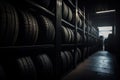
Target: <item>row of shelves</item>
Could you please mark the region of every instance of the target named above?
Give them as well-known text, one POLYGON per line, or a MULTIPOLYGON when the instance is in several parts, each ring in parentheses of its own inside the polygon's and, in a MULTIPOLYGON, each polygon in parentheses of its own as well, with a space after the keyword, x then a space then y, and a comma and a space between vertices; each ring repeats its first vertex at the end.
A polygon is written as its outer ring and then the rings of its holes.
MULTIPOLYGON (((29 0, 26 0, 26 2, 33 6, 33 7, 38 8, 41 11, 42 10, 44 12, 49 15, 48 16, 51 15, 51 17, 55 17, 55 13, 54 13, 49 10, 41 6, 42 6, 32 1, 29 0)), ((92 25, 89 24, 88 20, 86 20, 85 16, 84 16, 84 12, 80 8, 77 8, 78 9, 78 11, 83 18, 83 19, 85 19, 85 23, 88 25, 87 27, 90 26, 90 27, 94 27, 92 25)), ((61 21, 63 24, 66 24, 69 25, 70 27, 74 29, 75 28, 75 24, 73 24, 69 22, 64 19, 61 19, 61 21)), ((72 6, 74 9, 76 9, 75 6, 70 0, 64 1, 67 2, 69 4, 69 6, 72 6)), ((81 31, 84 31, 83 28, 79 28, 78 26, 77 29, 81 31)), ((92 33, 89 33, 86 30, 85 33, 88 33, 89 35, 92 35, 92 33)), ((96 36, 95 38, 97 38, 96 36)), ((84 23, 83 23, 84 24, 84 23)), ((84 26, 84 25, 83 25, 84 26)), ((97 31, 96 31, 97 32, 97 31)), ((94 37, 94 36, 93 36, 94 37)))
MULTIPOLYGON (((57 44, 57 42, 61 44, 58 45, 62 44, 60 41, 60 35, 61 37, 60 31, 61 25, 64 24, 68 25, 71 29, 76 30, 74 31, 75 37, 76 38, 76 35, 78 31, 84 33, 82 34, 87 34, 85 35, 90 36, 96 39, 99 39, 98 36, 96 36, 91 33, 86 31, 85 28, 83 28, 84 26, 83 24, 83 27, 79 28, 76 23, 74 24, 73 24, 69 22, 64 19, 62 19, 62 14, 60 14, 62 10, 62 0, 60 0, 56 1, 56 8, 55 12, 53 12, 42 6, 38 4, 33 1, 29 0, 25 0, 26 3, 24 4, 27 5, 27 8, 34 12, 33 10, 40 12, 43 14, 44 12, 47 16, 51 16, 50 17, 55 19, 55 23, 56 33, 56 39, 54 40, 56 40, 55 44, 57 44), (58 1, 60 4, 61 3, 60 5, 59 3, 58 5, 58 1), (57 38, 58 36, 58 40, 57 38)), ((78 4, 76 0, 76 6, 69 0, 64 2, 68 3, 66 4, 70 4, 68 5, 72 7, 77 11, 75 11, 77 14, 78 8, 77 4, 78 4)), ((83 16, 83 10, 82 12, 79 8, 79 12, 82 16, 83 18, 84 16, 85 22, 89 23, 85 18, 84 14, 83 16)), ((40 46, 38 47, 47 46, 47 44, 46 44, 44 45, 38 45, 40 46)), ((80 44, 76 42, 76 40, 75 38, 75 42, 76 44, 74 45, 80 44)), ((39 46, 37 45, 33 45, 35 46, 29 46, 32 47, 36 46, 37 47, 39 46)), ((12 48, 15 47, 15 46, 12 47, 11 45, 11 49, 12 48)), ((70 45, 72 44, 67 44, 70 45)), ((19 46, 16 46, 16 48, 17 47, 19 46)), ((10 47, 6 47, 9 48, 10 48, 10 47)), ((48 46, 49 48, 49 45, 48 46)))
MULTIPOLYGON (((52 58, 55 62, 56 65, 58 62, 57 58, 61 58, 61 51, 69 51, 74 50, 72 51, 73 59, 73 63, 72 65, 75 69, 76 65, 75 63, 77 51, 78 48, 85 50, 83 49, 86 48, 96 46, 95 44, 89 44, 87 40, 88 40, 88 36, 90 36, 94 38, 96 41, 96 39, 99 40, 99 38, 85 30, 85 25, 84 27, 85 21, 85 19, 84 12, 79 9, 78 8, 78 0, 73 0, 76 2, 74 3, 70 0, 64 0, 65 3, 72 9, 74 9, 71 11, 74 11, 75 15, 74 23, 72 23, 62 18, 62 6, 63 0, 56 0, 55 3, 54 7, 55 7, 54 11, 52 11, 42 6, 37 3, 34 2, 34 0, 22 0, 24 4, 22 5, 16 5, 17 3, 17 1, 12 0, 14 1, 13 3, 11 2, 15 7, 26 10, 31 13, 36 14, 41 14, 45 16, 46 16, 52 20, 53 20, 55 31, 55 37, 54 42, 50 43, 37 44, 31 45, 20 45, 8 46, 0 47, 0 53, 2 53, 0 58, 4 58, 3 59, 7 56, 7 57, 11 56, 16 58, 28 56, 36 56, 36 54, 43 54, 45 53, 49 55, 54 56, 54 58, 52 58), (67 25, 65 26, 69 28, 73 31, 74 37, 73 42, 71 43, 63 43, 62 40, 62 25, 67 25), (83 19, 83 22, 82 27, 78 27, 77 20, 76 21, 77 17, 78 10, 83 19), (80 42, 77 41, 78 35, 78 31, 82 37, 83 40, 80 42), (85 37, 86 34, 86 39, 85 37)), ((62 76, 56 73, 60 73, 59 72, 55 70, 56 71, 54 77, 60 76, 60 77, 62 76)), ((82 55, 86 55, 86 53, 79 53, 82 55)), ((57 79, 56 80, 60 79, 57 77, 57 79)), ((58 66, 57 64, 56 69, 58 66)), ((66 72, 65 76, 67 74, 66 72)), ((63 72, 62 75, 64 74, 63 72)), ((61 65, 60 63, 59 65, 61 65)), ((63 57, 64 59, 64 56, 63 57)))

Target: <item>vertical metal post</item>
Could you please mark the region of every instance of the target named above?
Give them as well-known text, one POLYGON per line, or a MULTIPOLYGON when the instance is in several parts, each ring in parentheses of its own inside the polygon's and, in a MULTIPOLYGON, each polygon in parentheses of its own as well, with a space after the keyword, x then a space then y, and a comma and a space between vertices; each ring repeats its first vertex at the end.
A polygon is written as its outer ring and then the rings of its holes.
POLYGON ((84 13, 83 12, 84 19, 83 28, 84 32, 84 36, 85 34, 85 6, 83 11, 84 13))
POLYGON ((56 17, 55 22, 55 34, 56 32, 55 39, 55 48, 56 52, 55 50, 56 54, 55 52, 56 58, 55 65, 56 63, 55 68, 56 67, 55 72, 56 76, 55 74, 55 79, 57 80, 59 76, 59 74, 58 70, 59 64, 56 64, 58 63, 57 60, 58 62, 57 58, 60 57, 61 45, 61 39, 62 41, 61 36, 61 27, 62 23, 61 25, 62 13, 62 0, 56 0, 55 14, 55 19, 56 17))
MULTIPOLYGON (((77 40, 77 22, 76 18, 77 20, 78 7, 78 0, 76 0, 75 5, 75 32, 74 30, 75 38, 75 42, 74 53, 74 57, 73 55, 74 59, 75 60, 77 60, 75 58, 77 57, 75 56, 77 52, 77 43, 78 45, 77 40)), ((76 66, 76 62, 74 61, 74 68, 76 66)))
POLYGON ((87 23, 88 21, 87 26, 87 37, 86 35, 87 43, 86 41, 87 45, 86 48, 87 46, 87 56, 85 57, 88 57, 89 53, 88 48, 89 50, 89 46, 88 43, 89 45, 88 37, 89 39, 88 27, 92 25, 90 25, 89 14, 87 12, 87 21, 88 19, 87 23))
POLYGON ((114 20, 113 29, 113 35, 116 36, 116 12, 114 12, 113 15, 114 20))

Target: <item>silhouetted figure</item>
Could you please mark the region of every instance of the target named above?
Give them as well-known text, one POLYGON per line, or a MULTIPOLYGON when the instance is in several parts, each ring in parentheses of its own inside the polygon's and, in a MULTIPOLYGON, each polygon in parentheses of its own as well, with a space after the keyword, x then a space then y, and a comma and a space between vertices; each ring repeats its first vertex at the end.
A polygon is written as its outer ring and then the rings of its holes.
POLYGON ((103 50, 104 42, 104 37, 102 36, 100 36, 99 48, 101 50, 103 50))
POLYGON ((105 41, 105 49, 109 51, 109 52, 113 52, 114 50, 114 35, 113 34, 109 34, 107 39, 105 41))

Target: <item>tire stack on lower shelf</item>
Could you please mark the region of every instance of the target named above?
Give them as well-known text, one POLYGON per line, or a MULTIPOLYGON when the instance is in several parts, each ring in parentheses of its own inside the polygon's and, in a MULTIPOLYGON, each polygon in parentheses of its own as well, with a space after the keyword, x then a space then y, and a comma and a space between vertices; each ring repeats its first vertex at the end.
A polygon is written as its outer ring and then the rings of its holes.
POLYGON ((0 64, 0 80, 6 80, 6 77, 3 66, 0 64))
POLYGON ((47 80, 52 79, 53 75, 53 64, 51 60, 48 55, 44 54, 39 54, 41 55, 37 55, 33 57, 34 56, 26 56, 12 59, 4 61, 7 63, 2 63, 2 65, 0 67, 0 79, 3 80, 13 79, 22 80, 27 80, 25 79, 34 80, 42 79, 47 80))
POLYGON ((78 47, 77 50, 76 54, 74 53, 74 49, 72 50, 64 50, 60 52, 60 56, 58 57, 57 58, 57 64, 56 62, 57 66, 56 68, 58 69, 56 70, 59 76, 57 77, 61 77, 62 75, 62 77, 72 70, 74 69, 74 64, 75 66, 75 67, 82 62, 82 53, 80 49, 78 47), (75 56, 74 57, 74 55, 75 55, 75 56))

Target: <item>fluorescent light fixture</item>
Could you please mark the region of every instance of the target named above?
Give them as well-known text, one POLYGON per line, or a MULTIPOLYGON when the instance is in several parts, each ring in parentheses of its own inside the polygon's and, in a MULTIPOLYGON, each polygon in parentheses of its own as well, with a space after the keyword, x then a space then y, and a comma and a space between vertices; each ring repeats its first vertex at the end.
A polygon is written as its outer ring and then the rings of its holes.
POLYGON ((104 13, 115 12, 115 10, 107 10, 105 11, 99 11, 95 13, 97 14, 104 13))

